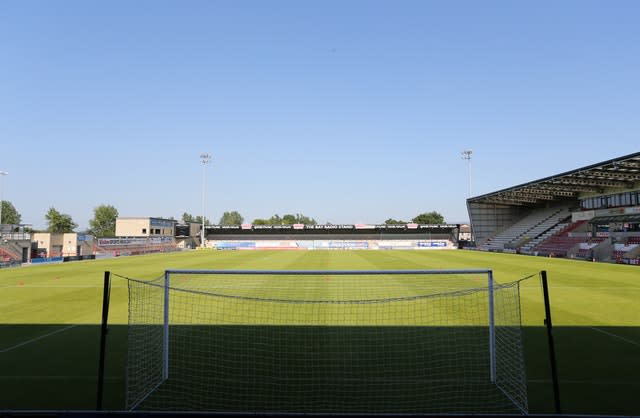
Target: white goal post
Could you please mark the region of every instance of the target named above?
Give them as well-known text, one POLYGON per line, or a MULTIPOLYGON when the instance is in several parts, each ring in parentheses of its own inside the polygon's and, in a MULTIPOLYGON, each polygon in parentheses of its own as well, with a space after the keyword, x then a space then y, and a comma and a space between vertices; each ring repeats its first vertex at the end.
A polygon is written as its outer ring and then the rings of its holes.
POLYGON ((155 281, 129 279, 129 326, 127 380, 127 409, 160 410, 192 410, 226 412, 358 413, 528 413, 520 321, 519 281, 496 285, 491 269, 403 270, 204 270, 172 269, 155 281))

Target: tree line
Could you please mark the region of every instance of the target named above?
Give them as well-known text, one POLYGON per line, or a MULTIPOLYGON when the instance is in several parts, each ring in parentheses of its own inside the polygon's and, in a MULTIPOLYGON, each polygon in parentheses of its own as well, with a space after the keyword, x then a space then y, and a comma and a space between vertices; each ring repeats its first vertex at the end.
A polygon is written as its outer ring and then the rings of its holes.
MULTIPOLYGON (((116 220, 119 215, 118 210, 112 205, 103 204, 94 208, 94 216, 89 222, 89 228, 85 233, 98 237, 115 237, 116 220)), ((45 216, 47 224, 46 232, 57 233, 73 232, 78 226, 69 215, 58 211, 54 207, 50 207, 45 216)), ((250 222, 254 225, 291 225, 296 224, 317 225, 316 220, 300 213, 283 215, 275 214, 269 218, 257 218, 250 222)), ((9 224, 18 225, 21 221, 21 216, 11 202, 3 200, 2 205, 0 224, 9 224)), ((420 224, 445 224, 444 216, 435 211, 420 213, 409 222, 420 224)), ((225 211, 218 222, 219 225, 240 225, 244 223, 244 218, 239 212, 235 211, 225 211)), ((182 216, 182 221, 202 224, 202 216, 195 216, 185 211, 182 216)), ((407 221, 389 218, 383 223, 388 225, 407 224, 407 221)), ((204 217, 204 225, 211 225, 210 219, 204 217)))
MULTIPOLYGON (((444 217, 439 213, 435 211, 430 212, 422 213, 411 219, 411 223, 421 224, 428 225, 438 225, 445 224, 444 217)), ((406 224, 410 222, 402 220, 396 220, 391 218, 384 221, 385 224, 389 225, 400 224, 406 224)))
MULTIPOLYGON (((282 216, 275 214, 267 219, 257 218, 250 222, 254 225, 291 225, 300 223, 310 225, 316 225, 317 221, 314 219, 301 214, 286 214, 282 216)), ((229 211, 223 213, 218 223, 220 225, 242 225, 246 219, 237 211, 229 211)), ((202 223, 202 216, 194 216, 185 212, 182 216, 182 221, 187 222, 202 223)), ((205 216, 205 225, 211 225, 209 221, 205 216)))
MULTIPOLYGON (((94 209, 94 216, 89 222, 89 228, 85 233, 100 237, 111 237, 115 236, 115 224, 116 220, 119 215, 117 209, 111 205, 100 205, 94 209)), ((40 232, 63 233, 73 232, 78 226, 73 220, 71 216, 61 212, 50 206, 45 215, 47 226, 46 231, 39 231, 31 229, 26 229, 30 232, 40 232)), ((0 224, 20 225, 22 217, 10 201, 2 200, 2 207, 0 224)))

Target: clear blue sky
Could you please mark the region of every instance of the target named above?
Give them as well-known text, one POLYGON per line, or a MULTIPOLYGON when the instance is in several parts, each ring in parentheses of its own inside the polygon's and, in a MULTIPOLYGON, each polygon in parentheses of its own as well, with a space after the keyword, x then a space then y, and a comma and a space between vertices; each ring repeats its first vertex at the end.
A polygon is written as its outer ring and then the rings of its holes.
POLYGON ((640 150, 640 1, 624 1, 264 1, 42 1, 0 1, 0 170, 11 172, 4 180, 4 198, 12 202, 26 223, 45 228, 44 214, 52 206, 86 228, 96 206, 111 203, 122 216, 180 217, 182 213, 201 214, 202 170, 198 155, 206 151, 215 157, 207 170, 206 216, 216 222, 224 211, 237 210, 248 220, 299 212, 324 223, 381 223, 388 218, 408 220, 419 213, 436 210, 449 222, 466 221, 467 173, 461 150, 472 149, 472 195, 479 195, 640 150))

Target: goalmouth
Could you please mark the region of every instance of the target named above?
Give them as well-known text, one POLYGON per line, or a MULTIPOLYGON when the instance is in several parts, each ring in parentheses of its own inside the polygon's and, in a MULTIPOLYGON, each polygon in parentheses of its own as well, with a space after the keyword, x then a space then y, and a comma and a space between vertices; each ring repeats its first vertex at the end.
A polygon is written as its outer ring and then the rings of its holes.
POLYGON ((161 278, 149 282, 125 277, 129 284, 129 321, 126 407, 130 410, 277 413, 485 413, 526 414, 528 410, 521 330, 519 281, 496 285, 491 269, 464 269, 460 270, 167 270, 161 278))

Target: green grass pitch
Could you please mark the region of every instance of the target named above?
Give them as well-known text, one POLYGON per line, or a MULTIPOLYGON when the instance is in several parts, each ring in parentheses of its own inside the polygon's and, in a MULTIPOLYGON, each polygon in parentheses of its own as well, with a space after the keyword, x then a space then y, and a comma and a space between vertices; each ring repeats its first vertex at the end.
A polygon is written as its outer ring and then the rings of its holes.
MULTIPOLYGON (((636 266, 603 264, 560 259, 465 251, 234 251, 226 252, 196 251, 28 267, 0 270, 0 410, 19 409, 87 410, 95 407, 103 274, 105 270, 131 277, 149 279, 161 276, 165 269, 315 269, 338 270, 491 268, 498 283, 506 283, 543 270, 548 271, 559 371, 563 413, 593 414, 640 415, 640 292, 640 269, 636 266)), ((538 280, 529 280, 521 290, 530 413, 554 412, 550 379, 541 288, 538 280)), ((105 409, 119 410, 124 407, 124 375, 126 347, 127 296, 125 280, 113 279, 105 390, 105 409)))

